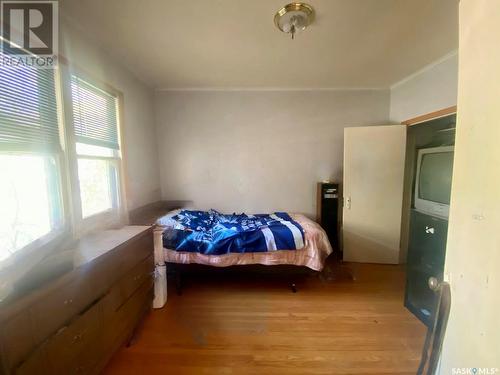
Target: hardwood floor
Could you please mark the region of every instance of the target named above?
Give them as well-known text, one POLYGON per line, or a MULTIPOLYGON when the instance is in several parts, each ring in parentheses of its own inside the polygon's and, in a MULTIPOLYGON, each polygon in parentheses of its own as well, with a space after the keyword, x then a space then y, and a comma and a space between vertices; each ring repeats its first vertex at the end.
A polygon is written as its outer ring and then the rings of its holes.
POLYGON ((333 265, 327 267, 326 276, 302 276, 297 281, 299 291, 295 294, 288 289, 286 280, 257 274, 193 279, 186 285, 182 296, 177 296, 171 287, 167 304, 162 310, 155 310, 146 318, 132 346, 122 349, 115 355, 106 369, 104 374, 288 374, 415 374, 418 365, 426 328, 403 307, 404 285, 404 270, 401 266, 349 264, 355 280, 350 279, 347 272, 332 272, 333 265))

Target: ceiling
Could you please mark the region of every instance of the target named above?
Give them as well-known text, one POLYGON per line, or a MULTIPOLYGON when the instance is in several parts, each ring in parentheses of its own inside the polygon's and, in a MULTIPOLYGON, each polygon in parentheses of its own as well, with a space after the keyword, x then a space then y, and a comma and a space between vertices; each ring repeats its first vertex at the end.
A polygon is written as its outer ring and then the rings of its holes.
POLYGON ((293 89, 348 88, 386 88, 458 48, 458 0, 307 0, 316 10, 316 21, 293 40, 274 26, 273 17, 276 11, 286 4, 288 0, 84 0, 61 0, 62 15, 87 33, 151 87, 162 89, 191 88, 270 88, 293 89))

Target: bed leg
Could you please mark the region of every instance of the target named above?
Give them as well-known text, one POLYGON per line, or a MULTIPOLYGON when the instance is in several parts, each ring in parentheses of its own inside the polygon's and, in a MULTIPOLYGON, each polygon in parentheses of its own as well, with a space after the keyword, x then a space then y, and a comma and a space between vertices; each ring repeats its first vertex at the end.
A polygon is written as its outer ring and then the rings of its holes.
POLYGON ((292 282, 290 285, 291 290, 293 293, 297 293, 297 289, 296 284, 292 282))
POLYGON ((182 276, 179 267, 177 267, 176 270, 175 274, 176 284, 176 292, 178 296, 181 296, 182 294, 182 276))

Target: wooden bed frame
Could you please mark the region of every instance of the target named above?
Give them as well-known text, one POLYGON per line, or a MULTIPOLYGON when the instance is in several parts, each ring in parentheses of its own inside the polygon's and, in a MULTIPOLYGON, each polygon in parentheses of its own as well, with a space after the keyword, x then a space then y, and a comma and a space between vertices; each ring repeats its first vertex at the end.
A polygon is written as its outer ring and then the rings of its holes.
POLYGON ((155 226, 154 233, 154 243, 155 263, 157 268, 155 286, 155 300, 153 306, 157 309, 163 307, 167 300, 166 279, 167 274, 175 282, 176 290, 178 295, 182 294, 185 277, 194 274, 200 275, 206 273, 219 274, 235 273, 235 269, 240 274, 250 272, 253 274, 269 273, 278 277, 288 279, 288 287, 294 293, 298 292, 297 279, 302 275, 321 275, 322 271, 317 271, 302 265, 279 264, 265 265, 257 264, 233 265, 225 267, 197 264, 185 264, 165 262, 163 242, 163 234, 164 228, 161 226, 155 226), (158 272, 159 268, 163 272, 158 272))
POLYGON ((223 275, 236 275, 240 276, 245 275, 265 275, 268 277, 274 277, 287 280, 288 287, 292 293, 298 293, 298 288, 299 280, 304 277, 314 275, 320 275, 323 271, 315 271, 305 266, 285 265, 263 265, 259 264, 243 265, 236 265, 225 267, 217 267, 208 265, 194 264, 167 263, 167 274, 170 280, 174 281, 177 295, 181 295, 184 287, 186 278, 194 275, 212 277, 223 275))

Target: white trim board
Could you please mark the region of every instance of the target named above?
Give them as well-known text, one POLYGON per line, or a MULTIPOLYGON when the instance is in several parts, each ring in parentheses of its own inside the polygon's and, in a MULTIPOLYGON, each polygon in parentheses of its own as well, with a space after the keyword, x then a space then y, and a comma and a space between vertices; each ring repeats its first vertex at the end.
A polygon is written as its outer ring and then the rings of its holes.
POLYGON ((241 92, 248 91, 252 92, 267 91, 278 91, 276 92, 287 91, 285 92, 294 91, 382 91, 389 90, 389 87, 361 88, 341 88, 343 87, 335 88, 291 88, 269 87, 230 87, 226 88, 222 87, 194 87, 192 88, 156 88, 154 92, 167 92, 174 91, 172 92, 193 91, 223 91, 234 92, 236 91, 241 92))
POLYGON ((390 90, 392 90, 403 84, 420 75, 430 70, 436 66, 453 57, 458 55, 458 50, 454 50, 437 60, 416 71, 415 72, 400 80, 390 86, 390 90))

